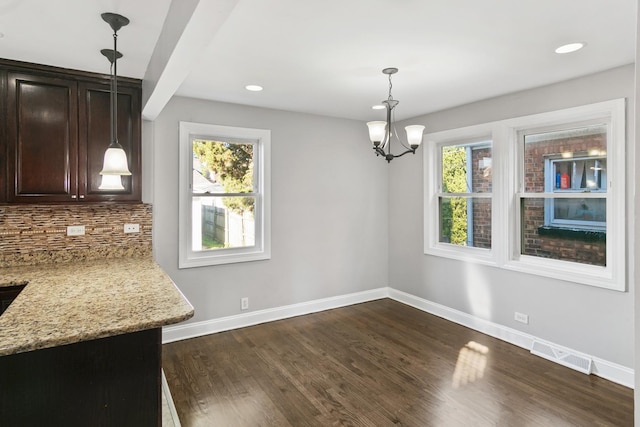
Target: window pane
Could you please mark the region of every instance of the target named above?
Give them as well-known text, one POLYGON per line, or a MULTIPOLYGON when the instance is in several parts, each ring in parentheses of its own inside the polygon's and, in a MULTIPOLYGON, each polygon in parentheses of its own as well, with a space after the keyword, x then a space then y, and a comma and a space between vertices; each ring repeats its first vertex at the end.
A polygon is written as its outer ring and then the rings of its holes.
POLYGON ((491 248, 491 198, 455 197, 440 197, 440 242, 464 246, 483 248, 491 248))
POLYGON ((524 156, 524 192, 555 192, 606 191, 607 176, 606 161, 607 127, 603 125, 594 125, 580 128, 525 135, 524 140, 525 147, 524 156))
POLYGON ((442 164, 442 192, 447 193, 487 193, 492 191, 492 149, 489 141, 468 144, 443 146, 441 158, 442 164))
POLYGON ((550 167, 553 179, 550 180, 553 187, 551 191, 558 192, 574 192, 578 191, 585 192, 606 192, 607 184, 607 166, 606 158, 597 156, 585 158, 575 158, 567 160, 552 160, 550 167))
POLYGON ((253 169, 254 143, 248 143, 205 140, 195 139, 193 143, 193 193, 197 194, 216 193, 246 193, 254 191, 253 169))
POLYGON ((606 222, 606 199, 578 199, 572 198, 570 199, 554 199, 549 201, 553 203, 553 216, 554 222, 569 221, 579 226, 586 226, 592 223, 596 223, 604 225, 606 222))
POLYGON ((595 225, 590 218, 579 218, 583 223, 581 227, 557 226, 545 224, 545 213, 549 208, 550 202, 554 202, 553 208, 561 212, 560 217, 564 216, 569 219, 557 219, 561 221, 575 221, 577 217, 595 208, 601 213, 603 221, 605 217, 605 199, 564 199, 522 198, 521 203, 522 243, 521 254, 566 261, 602 266, 606 266, 606 229, 595 225), (589 201, 589 205, 582 206, 585 201, 589 201))
POLYGON ((255 197, 233 196, 226 197, 193 197, 192 210, 192 251, 201 251, 214 250, 226 248, 249 247, 255 245, 255 223, 254 219, 255 197))

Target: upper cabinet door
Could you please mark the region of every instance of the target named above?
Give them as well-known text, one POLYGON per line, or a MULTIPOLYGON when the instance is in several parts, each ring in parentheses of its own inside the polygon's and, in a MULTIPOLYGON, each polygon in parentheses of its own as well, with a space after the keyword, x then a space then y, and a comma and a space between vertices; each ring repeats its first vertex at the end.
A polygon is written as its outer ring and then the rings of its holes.
POLYGON ((122 176, 122 182, 125 190, 100 190, 101 177, 99 173, 102 169, 105 152, 111 141, 110 124, 110 93, 108 84, 88 83, 79 83, 79 148, 79 191, 85 201, 139 201, 141 197, 141 155, 140 151, 141 131, 141 120, 140 116, 141 92, 139 87, 134 87, 119 85, 117 102, 118 112, 118 141, 125 151, 132 176, 122 176))
POLYGON ((47 202, 74 201, 78 199, 77 186, 77 162, 78 142, 77 123, 78 117, 77 82, 63 79, 14 73, 7 73, 7 175, 9 179, 7 186, 7 198, 9 202, 47 202))

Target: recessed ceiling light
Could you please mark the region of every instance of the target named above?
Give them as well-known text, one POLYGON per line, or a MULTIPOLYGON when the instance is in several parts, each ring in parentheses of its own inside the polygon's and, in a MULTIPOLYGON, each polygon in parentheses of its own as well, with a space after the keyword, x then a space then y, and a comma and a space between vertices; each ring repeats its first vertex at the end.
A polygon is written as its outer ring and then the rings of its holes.
POLYGON ((376 105, 375 105, 371 107, 372 109, 377 110, 385 109, 385 106, 380 104, 376 105))
POLYGON ((585 43, 579 42, 573 42, 575 43, 571 43, 560 46, 559 47, 555 49, 555 53, 562 54, 570 53, 573 52, 577 51, 581 49, 585 46, 585 43))
POLYGON ((247 90, 256 92, 264 90, 263 89, 263 87, 258 85, 248 85, 244 87, 247 89, 247 90))

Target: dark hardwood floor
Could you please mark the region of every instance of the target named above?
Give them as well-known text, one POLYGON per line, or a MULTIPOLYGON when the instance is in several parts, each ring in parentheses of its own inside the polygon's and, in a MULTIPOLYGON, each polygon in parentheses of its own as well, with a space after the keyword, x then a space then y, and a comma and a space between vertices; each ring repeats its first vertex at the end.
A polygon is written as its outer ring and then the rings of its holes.
POLYGON ((388 299, 375 301, 163 345, 163 366, 182 426, 535 426, 633 426, 633 391, 593 375, 588 376, 532 355, 525 350, 388 299))

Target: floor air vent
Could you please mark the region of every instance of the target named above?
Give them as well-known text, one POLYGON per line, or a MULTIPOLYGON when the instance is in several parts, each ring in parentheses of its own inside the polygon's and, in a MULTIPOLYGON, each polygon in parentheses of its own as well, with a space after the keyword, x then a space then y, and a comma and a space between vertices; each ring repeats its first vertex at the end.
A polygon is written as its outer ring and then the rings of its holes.
POLYGON ((564 350, 546 343, 538 341, 534 341, 531 349, 531 353, 586 374, 591 374, 592 364, 592 359, 588 356, 564 350))

